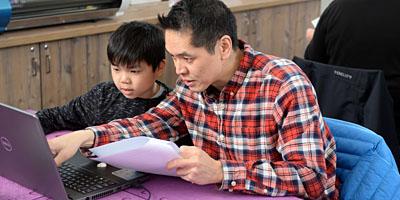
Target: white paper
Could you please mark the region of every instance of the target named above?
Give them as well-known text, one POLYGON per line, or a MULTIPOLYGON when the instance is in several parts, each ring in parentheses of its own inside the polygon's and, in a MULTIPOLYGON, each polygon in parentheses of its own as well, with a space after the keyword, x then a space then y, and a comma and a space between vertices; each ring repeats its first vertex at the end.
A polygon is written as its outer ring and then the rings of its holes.
POLYGON ((320 17, 316 18, 313 20, 311 22, 314 28, 316 28, 316 27, 318 23, 320 18, 318 18, 320 17))
POLYGON ((168 141, 147 137, 141 136, 127 139, 90 149, 89 150, 98 157, 92 159, 112 165, 116 167, 128 169, 149 173, 173 176, 176 176, 176 170, 166 170, 166 164, 170 161, 180 157, 179 152, 179 147, 177 147, 175 143, 168 141))

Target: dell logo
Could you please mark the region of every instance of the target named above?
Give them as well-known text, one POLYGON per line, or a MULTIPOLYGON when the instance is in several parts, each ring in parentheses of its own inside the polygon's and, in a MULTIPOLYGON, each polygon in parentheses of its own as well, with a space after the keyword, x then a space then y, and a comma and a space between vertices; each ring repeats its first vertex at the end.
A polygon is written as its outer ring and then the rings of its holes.
POLYGON ((4 137, 0 137, 0 142, 2 146, 6 151, 11 152, 13 150, 12 147, 12 146, 10 142, 7 138, 4 137))

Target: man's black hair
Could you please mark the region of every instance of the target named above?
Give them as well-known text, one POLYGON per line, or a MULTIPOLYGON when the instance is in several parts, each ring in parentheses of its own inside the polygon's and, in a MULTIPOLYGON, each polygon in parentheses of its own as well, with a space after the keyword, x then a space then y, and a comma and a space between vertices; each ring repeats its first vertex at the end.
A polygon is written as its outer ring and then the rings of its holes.
POLYGON ((132 21, 133 22, 125 23, 122 25, 110 36, 107 48, 107 55, 109 60, 114 66, 125 65, 129 68, 132 68, 136 64, 143 61, 152 66, 153 72, 157 69, 160 63, 165 57, 165 41, 163 31, 159 28, 154 25, 142 22, 132 21))
POLYGON ((158 15, 158 19, 162 28, 166 30, 170 29, 176 31, 187 31, 192 34, 191 44, 196 47, 204 47, 209 53, 214 54, 215 43, 224 35, 230 36, 233 48, 237 49, 238 45, 236 20, 230 9, 222 2, 218 0, 181 0, 173 6, 167 16, 163 15, 158 15))

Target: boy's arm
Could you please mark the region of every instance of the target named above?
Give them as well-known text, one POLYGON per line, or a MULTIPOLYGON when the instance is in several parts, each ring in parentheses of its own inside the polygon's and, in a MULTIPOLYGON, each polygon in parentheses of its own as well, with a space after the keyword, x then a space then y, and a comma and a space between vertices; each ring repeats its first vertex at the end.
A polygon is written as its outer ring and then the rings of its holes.
POLYGON ((45 109, 38 111, 36 114, 39 119, 43 129, 46 134, 59 130, 79 130, 85 128, 93 119, 96 114, 97 110, 97 105, 99 105, 99 94, 102 90, 99 84, 91 90, 85 94, 77 97, 66 104, 62 106, 45 109))

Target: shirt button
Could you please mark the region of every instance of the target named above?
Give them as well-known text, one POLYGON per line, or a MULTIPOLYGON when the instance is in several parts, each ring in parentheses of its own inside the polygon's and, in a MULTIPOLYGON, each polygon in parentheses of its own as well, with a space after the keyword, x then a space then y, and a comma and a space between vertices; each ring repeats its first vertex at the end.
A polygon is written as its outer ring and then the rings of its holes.
POLYGON ((234 96, 234 93, 232 92, 229 93, 231 94, 229 95, 234 96))
POLYGON ((232 181, 231 184, 231 186, 234 186, 232 187, 236 186, 236 181, 232 181))
POLYGON ((221 142, 224 141, 224 135, 220 135, 219 138, 220 143, 221 142))

